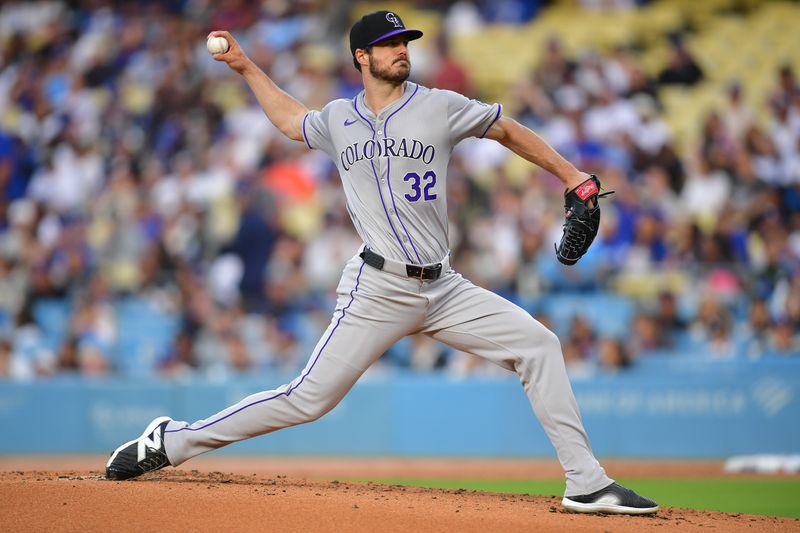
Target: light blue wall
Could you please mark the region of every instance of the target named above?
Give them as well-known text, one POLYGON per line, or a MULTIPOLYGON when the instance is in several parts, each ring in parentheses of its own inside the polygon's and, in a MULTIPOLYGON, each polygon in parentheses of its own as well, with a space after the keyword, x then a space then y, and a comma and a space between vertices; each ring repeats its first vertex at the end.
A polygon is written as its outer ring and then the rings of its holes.
MULTIPOLYGON (((800 453, 800 360, 720 363, 658 360, 633 373, 573 383, 594 450, 600 456, 651 457, 722 457, 736 453, 800 453)), ((337 408, 317 422, 233 445, 226 452, 242 453, 352 455, 553 456, 552 448, 535 418, 515 376, 507 378, 455 380, 439 376, 418 376, 404 374, 362 380, 337 408)), ((254 380, 225 383, 188 382, 54 380, 27 384, 0 383, 0 453, 109 452, 121 442, 137 436, 150 419, 163 413, 184 421, 204 418, 264 386, 254 380)), ((282 382, 277 379, 265 384, 268 389, 282 382)))

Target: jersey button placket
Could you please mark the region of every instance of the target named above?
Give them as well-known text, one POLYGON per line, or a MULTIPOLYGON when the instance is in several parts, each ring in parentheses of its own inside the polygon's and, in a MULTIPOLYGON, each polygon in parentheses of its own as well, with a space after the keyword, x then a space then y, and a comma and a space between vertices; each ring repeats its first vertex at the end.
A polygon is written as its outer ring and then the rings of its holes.
MULTIPOLYGON (((389 164, 388 154, 383 156, 385 157, 378 158, 378 166, 381 177, 380 182, 386 193, 388 198, 392 197, 391 189, 387 183, 389 164)), ((384 138, 383 123, 382 121, 377 121, 374 125, 376 135, 376 139, 380 142, 384 138)), ((387 212, 390 217, 395 217, 396 213, 395 208, 386 206, 388 207, 387 212)), ((406 235, 401 235, 401 243, 406 244, 410 241, 406 235)))
MULTIPOLYGON (((378 167, 380 171, 381 177, 381 184, 386 186, 387 182, 386 173, 387 168, 386 160, 386 156, 377 158, 378 162, 378 167)), ((379 142, 383 137, 382 124, 381 120, 374 123, 374 128, 379 142)))

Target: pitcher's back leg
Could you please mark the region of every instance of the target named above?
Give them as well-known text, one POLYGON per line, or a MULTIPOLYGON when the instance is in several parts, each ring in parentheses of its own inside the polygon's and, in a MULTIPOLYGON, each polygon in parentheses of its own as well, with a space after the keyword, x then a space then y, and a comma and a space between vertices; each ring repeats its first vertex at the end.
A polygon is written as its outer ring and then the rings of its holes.
POLYGON ((491 292, 475 285, 457 274, 451 274, 439 285, 433 284, 426 294, 431 301, 425 332, 433 338, 467 353, 478 355, 517 373, 538 419, 556 450, 567 477, 566 495, 591 493, 607 486, 612 482, 593 455, 567 375, 559 340, 557 336, 519 307, 491 292))

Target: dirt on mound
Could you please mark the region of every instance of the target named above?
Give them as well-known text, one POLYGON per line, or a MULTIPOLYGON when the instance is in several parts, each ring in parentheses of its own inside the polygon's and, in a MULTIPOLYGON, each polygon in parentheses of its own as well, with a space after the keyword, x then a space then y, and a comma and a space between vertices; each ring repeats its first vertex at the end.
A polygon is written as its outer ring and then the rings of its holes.
POLYGON ((5 531, 143 531, 261 531, 278 528, 282 531, 347 532, 401 531, 429 532, 542 531, 569 532, 612 531, 616 533, 679 530, 683 532, 715 530, 729 532, 800 531, 800 520, 670 508, 663 508, 654 516, 644 517, 570 514, 562 510, 559 497, 549 497, 421 488, 335 481, 314 481, 283 476, 245 475, 219 472, 203 473, 196 470, 163 470, 132 481, 119 482, 106 480, 100 472, 72 471, 18 471, 0 472, 0 524, 5 531))

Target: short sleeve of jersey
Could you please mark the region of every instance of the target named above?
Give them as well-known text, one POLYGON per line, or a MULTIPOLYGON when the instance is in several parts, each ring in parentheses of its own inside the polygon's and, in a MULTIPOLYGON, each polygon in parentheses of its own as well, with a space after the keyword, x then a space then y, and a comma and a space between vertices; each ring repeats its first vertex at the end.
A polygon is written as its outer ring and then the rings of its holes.
POLYGON ((480 101, 468 98, 456 92, 446 90, 442 91, 446 96, 448 103, 448 119, 453 146, 466 137, 483 137, 492 125, 500 116, 502 112, 502 107, 499 103, 491 105, 480 101))
POLYGON ((304 115, 302 126, 302 132, 304 140, 308 147, 314 149, 319 149, 329 154, 333 154, 333 144, 329 124, 329 119, 333 101, 322 109, 322 111, 311 110, 304 115))

